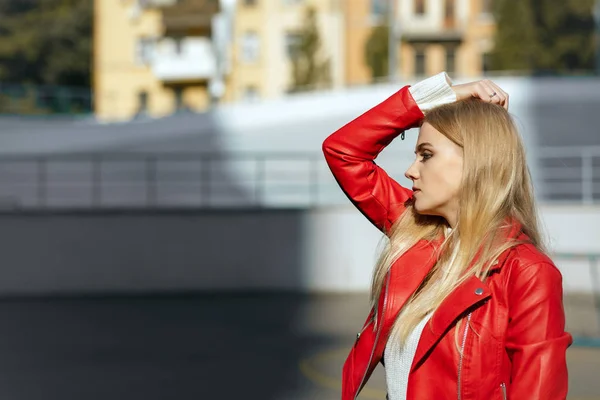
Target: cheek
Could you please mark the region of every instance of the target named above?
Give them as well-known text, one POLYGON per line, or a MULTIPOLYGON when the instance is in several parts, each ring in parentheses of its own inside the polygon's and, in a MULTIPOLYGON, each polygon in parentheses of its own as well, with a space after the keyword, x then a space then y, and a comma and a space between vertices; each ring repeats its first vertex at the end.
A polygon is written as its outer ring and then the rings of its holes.
POLYGON ((451 170, 448 171, 447 177, 447 181, 448 187, 451 192, 455 194, 458 193, 460 186, 461 186, 462 170, 458 168, 451 170))
POLYGON ((428 167, 429 171, 425 174, 429 179, 428 187, 432 190, 431 194, 441 202, 445 202, 458 195, 462 177, 462 163, 452 160, 440 159, 438 163, 429 165, 428 167))
POLYGON ((454 161, 447 164, 445 169, 443 169, 444 185, 446 187, 448 195, 452 196, 456 196, 458 193, 461 185, 462 175, 462 162, 454 161))

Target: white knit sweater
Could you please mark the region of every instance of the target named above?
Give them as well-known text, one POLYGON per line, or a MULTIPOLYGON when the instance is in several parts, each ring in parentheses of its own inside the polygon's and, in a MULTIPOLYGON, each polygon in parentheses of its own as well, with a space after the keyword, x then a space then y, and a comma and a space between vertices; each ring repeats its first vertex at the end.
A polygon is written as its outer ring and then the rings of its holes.
POLYGON ((398 341, 391 338, 387 342, 384 355, 386 382, 388 397, 391 400, 403 400, 407 399, 408 378, 420 337, 425 326, 432 316, 431 312, 417 325, 408 338, 405 346, 401 346, 398 341))
MULTIPOLYGON (((423 330, 433 313, 429 313, 415 328, 410 334, 404 346, 401 346, 398 341, 391 338, 387 342, 384 355, 386 382, 389 400, 406 400, 409 374, 421 335, 423 330)), ((417 103, 421 110, 425 111, 439 105, 456 101, 456 96, 451 88, 451 82, 446 73, 442 72, 416 84, 409 89, 414 99, 417 103)))
MULTIPOLYGON (((410 371, 422 332, 428 322, 431 318, 434 312, 429 312, 413 330, 409 335, 403 347, 398 339, 392 336, 388 339, 384 353, 385 373, 389 400, 406 400, 407 396, 408 380, 410 371)), ((458 247, 456 247, 447 266, 442 267, 442 271, 447 271, 456 258, 458 247)), ((445 274, 442 279, 446 278, 445 274)), ((448 234, 450 230, 445 233, 448 234)))

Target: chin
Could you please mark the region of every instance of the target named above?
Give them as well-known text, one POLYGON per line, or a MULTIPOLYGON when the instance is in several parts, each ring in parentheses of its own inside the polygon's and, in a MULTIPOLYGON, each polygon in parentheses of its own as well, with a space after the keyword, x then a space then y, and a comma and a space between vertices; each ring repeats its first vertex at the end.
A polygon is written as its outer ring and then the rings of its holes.
POLYGON ((420 202, 413 198, 413 208, 416 212, 420 214, 426 211, 420 204, 420 202))
POLYGON ((429 210, 418 207, 415 203, 414 209, 418 214, 423 215, 430 215, 430 214, 429 210))
POLYGON ((434 210, 422 207, 419 207, 415 201, 414 205, 414 209, 417 214, 424 215, 429 215, 434 216, 439 214, 434 211, 434 210))

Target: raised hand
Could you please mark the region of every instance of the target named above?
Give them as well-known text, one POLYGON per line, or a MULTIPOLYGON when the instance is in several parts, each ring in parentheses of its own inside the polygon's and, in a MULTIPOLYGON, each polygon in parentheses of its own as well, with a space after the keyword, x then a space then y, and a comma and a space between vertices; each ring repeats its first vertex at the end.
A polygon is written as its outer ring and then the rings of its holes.
POLYGON ((500 105, 508 110, 509 102, 509 95, 495 83, 488 79, 487 79, 461 84, 454 85, 452 88, 457 96, 457 100, 461 100, 469 98, 478 98, 484 101, 500 105))

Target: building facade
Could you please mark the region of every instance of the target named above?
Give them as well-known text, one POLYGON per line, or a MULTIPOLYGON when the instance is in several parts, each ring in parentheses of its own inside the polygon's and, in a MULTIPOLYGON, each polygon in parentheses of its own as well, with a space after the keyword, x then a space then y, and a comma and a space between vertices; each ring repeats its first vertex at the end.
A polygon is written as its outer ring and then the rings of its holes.
POLYGON ((491 9, 493 0, 395 0, 390 12, 391 0, 347 0, 345 14, 345 35, 347 39, 346 54, 346 76, 347 84, 365 84, 371 81, 371 72, 365 59, 365 50, 368 39, 372 31, 377 25, 389 23, 388 13, 392 12, 395 16, 391 37, 395 45, 395 78, 414 80, 445 70, 455 77, 462 78, 475 78, 484 75, 488 70, 489 53, 492 49, 495 25, 491 9))
POLYGON ((326 64, 327 82, 317 88, 336 88, 374 82, 365 55, 367 43, 372 32, 377 26, 391 22, 390 13, 395 16, 391 38, 394 45, 394 79, 413 80, 445 70, 457 78, 479 77, 487 71, 487 55, 492 48, 495 25, 491 13, 491 0, 95 0, 94 103, 96 115, 104 120, 125 120, 140 115, 160 117, 182 110, 204 111, 217 102, 234 102, 276 98, 298 89, 294 84, 292 59, 307 29, 307 9, 312 8, 316 13, 316 28, 321 44, 317 59, 326 64))
POLYGON ((315 56, 320 63, 327 62, 328 87, 341 87, 344 83, 344 37, 342 0, 238 0, 234 20, 234 43, 232 77, 233 101, 275 98, 289 92, 293 86, 292 73, 292 57, 301 39, 302 30, 306 28, 307 19, 306 14, 308 8, 312 7, 316 12, 316 24, 321 44, 319 53, 315 56))
POLYGON ((318 57, 327 62, 329 81, 327 87, 338 87, 344 84, 343 14, 340 6, 342 0, 101 0, 95 0, 94 93, 95 112, 99 119, 112 120, 129 119, 138 115, 164 116, 180 110, 204 111, 214 102, 250 101, 276 98, 289 92, 292 87, 291 55, 298 43, 308 7, 313 7, 316 12, 317 26, 322 44, 318 57))
POLYGON ((124 120, 140 115, 160 117, 182 110, 190 109, 197 111, 205 110, 214 101, 225 97, 227 91, 225 77, 229 72, 228 50, 230 46, 229 30, 230 13, 216 0, 95 0, 94 55, 94 105, 97 118, 105 120, 124 120))

